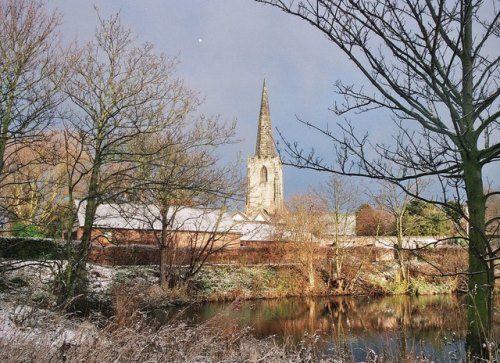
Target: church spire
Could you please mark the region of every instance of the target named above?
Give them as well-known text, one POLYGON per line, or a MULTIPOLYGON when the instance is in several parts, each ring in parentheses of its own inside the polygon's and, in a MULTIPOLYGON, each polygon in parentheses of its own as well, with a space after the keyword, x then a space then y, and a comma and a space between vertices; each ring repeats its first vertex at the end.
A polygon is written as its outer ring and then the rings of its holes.
POLYGON ((272 130, 266 82, 264 81, 262 91, 262 95, 257 136, 256 149, 255 155, 248 158, 246 213, 252 219, 259 215, 270 216, 276 214, 283 206, 283 184, 282 165, 273 141, 272 130))
POLYGON ((260 158, 271 157, 276 157, 277 153, 275 147, 272 136, 272 131, 270 113, 268 100, 266 83, 264 78, 262 93, 261 104, 259 119, 259 123, 256 146, 256 156, 260 158))

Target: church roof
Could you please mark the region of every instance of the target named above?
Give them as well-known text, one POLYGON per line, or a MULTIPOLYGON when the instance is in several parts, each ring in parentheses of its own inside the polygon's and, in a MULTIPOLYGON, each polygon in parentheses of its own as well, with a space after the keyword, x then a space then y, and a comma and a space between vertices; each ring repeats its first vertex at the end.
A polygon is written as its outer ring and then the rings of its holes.
MULTIPOLYGON (((93 224, 93 228, 125 229, 130 230, 161 230, 162 228, 160 211, 156 205, 141 205, 130 203, 124 203, 122 204, 102 204, 98 206, 93 224)), ((178 206, 171 206, 168 211, 167 215, 171 230, 197 232, 229 232, 238 233, 230 214, 224 212, 220 209, 215 209, 198 207, 178 206)), ((79 226, 83 228, 85 218, 86 202, 74 201, 78 209, 77 214, 79 226)))
POLYGON ((272 129, 271 122, 269 105, 266 84, 264 79, 262 92, 261 105, 259 117, 259 122, 256 146, 256 156, 260 158, 271 157, 277 157, 277 152, 274 143, 272 135, 272 129))
POLYGON ((260 241, 263 242, 267 242, 275 240, 276 233, 276 229, 273 224, 258 222, 254 222, 251 221, 247 222, 243 222, 238 224, 237 226, 241 234, 240 241, 255 242, 260 241))

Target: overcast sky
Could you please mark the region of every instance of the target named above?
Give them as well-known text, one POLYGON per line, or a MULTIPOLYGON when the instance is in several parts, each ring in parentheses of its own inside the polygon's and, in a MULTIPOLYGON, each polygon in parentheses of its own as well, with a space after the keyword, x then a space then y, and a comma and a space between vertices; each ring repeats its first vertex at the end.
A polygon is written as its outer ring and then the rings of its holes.
MULTIPOLYGON (((254 153, 262 83, 265 77, 267 85, 273 126, 281 130, 289 140, 298 140, 306 146, 313 145, 325 157, 332 153, 332 147, 296 121, 296 117, 322 125, 340 121, 328 108, 332 106, 336 98, 333 85, 336 80, 342 80, 352 83, 362 84, 363 80, 346 59, 329 41, 307 24, 272 7, 245 0, 50 0, 48 6, 58 8, 63 17, 62 31, 65 41, 90 39, 93 35, 96 23, 95 4, 104 16, 120 11, 124 25, 129 26, 140 42, 147 41, 154 44, 157 51, 179 58, 178 76, 184 79, 189 87, 200 92, 206 98, 201 111, 211 115, 220 115, 222 120, 237 120, 239 144, 230 148, 231 154, 240 152, 244 160, 254 153)), ((325 179, 328 175, 284 167, 285 197, 306 190, 308 186, 325 179)), ((384 114, 372 114, 367 117, 357 117, 356 121, 361 129, 369 131, 374 139, 388 137, 386 126, 389 121, 384 114)))

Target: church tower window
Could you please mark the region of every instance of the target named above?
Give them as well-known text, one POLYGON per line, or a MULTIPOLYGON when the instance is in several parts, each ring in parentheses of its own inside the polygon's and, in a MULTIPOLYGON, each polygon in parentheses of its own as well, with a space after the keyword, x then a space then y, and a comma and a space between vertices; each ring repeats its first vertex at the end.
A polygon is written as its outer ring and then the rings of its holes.
POLYGON ((268 180, 268 172, 266 167, 264 165, 261 169, 261 173, 260 180, 261 183, 266 183, 268 180))

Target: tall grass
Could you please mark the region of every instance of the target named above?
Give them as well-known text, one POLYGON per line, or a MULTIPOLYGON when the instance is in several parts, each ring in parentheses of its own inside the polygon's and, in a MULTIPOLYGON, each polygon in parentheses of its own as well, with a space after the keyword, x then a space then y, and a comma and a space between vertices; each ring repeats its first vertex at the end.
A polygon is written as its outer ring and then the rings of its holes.
MULTIPOLYGON (((87 321, 81 322, 73 329, 61 328, 61 318, 46 318, 44 323, 29 329, 20 325, 5 334, 0 335, 0 361, 8 363, 21 362, 83 362, 94 363, 117 362, 300 362, 356 362, 349 343, 338 344, 327 352, 318 343, 319 336, 305 334, 300 343, 283 342, 272 337, 265 339, 257 339, 252 336, 249 328, 239 329, 232 327, 221 328, 216 319, 194 327, 178 321, 158 328, 149 324, 142 318, 140 311, 135 311, 128 320, 119 322, 115 320, 110 322, 101 328, 87 321)), ((369 348, 364 353, 364 362, 431 362, 424 354, 416 355, 415 350, 411 350, 404 356, 396 356, 389 344, 387 349, 377 353, 369 348)))
MULTIPOLYGON (((0 336, 0 362, 87 362, 91 363, 112 362, 311 362, 320 360, 312 344, 304 344, 300 347, 284 344, 278 344, 273 338, 258 340, 250 335, 249 329, 221 328, 210 322, 197 326, 191 326, 178 322, 157 328, 150 326, 141 316, 140 311, 135 311, 128 321, 113 321, 100 329, 88 322, 82 322, 74 329, 62 328, 60 317, 48 322, 49 316, 40 321, 38 325, 25 326, 16 323, 9 327, 3 324, 4 330, 0 336)), ((336 361, 332 358, 326 358, 322 361, 336 361)))

